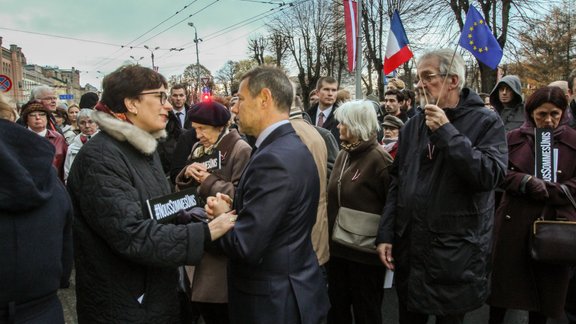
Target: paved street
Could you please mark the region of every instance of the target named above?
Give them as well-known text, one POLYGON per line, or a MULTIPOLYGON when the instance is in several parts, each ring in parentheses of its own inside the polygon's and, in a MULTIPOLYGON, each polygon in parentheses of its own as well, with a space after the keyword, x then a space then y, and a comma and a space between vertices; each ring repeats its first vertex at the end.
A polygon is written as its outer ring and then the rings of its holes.
MULTIPOLYGON (((63 304, 66 322, 68 324, 76 324, 77 320, 75 310, 75 292, 74 294, 75 284, 72 278, 70 288, 59 291, 59 296, 63 304)), ((383 324, 394 324, 398 323, 397 303, 397 298, 393 289, 386 289, 383 306, 383 324)), ((467 324, 487 324, 488 318, 488 307, 485 306, 467 315, 465 322, 467 324)), ((510 311, 507 315, 505 324, 527 324, 528 322, 526 312, 518 311, 510 311)), ((567 324, 567 321, 549 321, 548 324, 567 324)), ((430 324, 434 323, 433 319, 429 323, 430 324)))

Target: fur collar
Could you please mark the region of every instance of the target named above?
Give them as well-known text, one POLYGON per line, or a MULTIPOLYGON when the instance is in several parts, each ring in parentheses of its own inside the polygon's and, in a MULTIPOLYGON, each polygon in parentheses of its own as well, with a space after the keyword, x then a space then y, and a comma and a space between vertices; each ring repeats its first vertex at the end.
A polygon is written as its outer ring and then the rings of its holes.
POLYGON ((104 112, 98 111, 94 111, 92 117, 98 124, 101 130, 119 141, 127 141, 138 150, 144 154, 151 155, 156 150, 157 144, 157 139, 166 137, 166 132, 164 129, 153 133, 149 133, 128 122, 120 120, 104 112))

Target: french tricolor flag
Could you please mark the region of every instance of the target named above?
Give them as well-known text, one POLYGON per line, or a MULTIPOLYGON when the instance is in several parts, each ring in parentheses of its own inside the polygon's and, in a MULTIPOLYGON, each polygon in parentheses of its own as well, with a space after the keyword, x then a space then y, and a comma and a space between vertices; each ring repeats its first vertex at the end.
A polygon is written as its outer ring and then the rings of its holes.
POLYGON ((385 75, 387 75, 412 58, 413 54, 408 45, 409 43, 398 12, 399 11, 395 10, 392 17, 390 30, 388 38, 383 70, 385 75))

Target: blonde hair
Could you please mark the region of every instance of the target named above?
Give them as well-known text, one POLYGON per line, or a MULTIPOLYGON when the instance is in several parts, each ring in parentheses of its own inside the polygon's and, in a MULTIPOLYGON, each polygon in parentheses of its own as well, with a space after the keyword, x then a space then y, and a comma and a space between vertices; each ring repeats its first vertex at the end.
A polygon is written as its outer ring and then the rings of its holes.
POLYGON ((8 120, 14 122, 18 119, 18 115, 15 108, 12 104, 13 103, 9 102, 7 98, 1 94, 0 95, 0 118, 8 120))

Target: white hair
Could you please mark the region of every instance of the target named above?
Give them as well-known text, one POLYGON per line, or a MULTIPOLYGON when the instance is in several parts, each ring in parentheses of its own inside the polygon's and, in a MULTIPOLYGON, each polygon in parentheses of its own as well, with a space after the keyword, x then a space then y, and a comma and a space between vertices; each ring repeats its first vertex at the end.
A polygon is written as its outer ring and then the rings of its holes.
POLYGON ((440 74, 451 75, 458 76, 459 79, 458 84, 458 90, 462 90, 464 86, 466 69, 465 68, 465 63, 462 57, 452 49, 438 49, 426 53, 416 62, 418 67, 422 61, 426 59, 435 58, 439 58, 439 70, 440 74))
POLYGON ((40 99, 47 93, 54 93, 54 89, 50 87, 45 85, 40 85, 42 86, 35 87, 31 89, 31 95, 30 100, 33 100, 40 99))
POLYGON ((373 104, 367 100, 354 100, 345 103, 337 108, 335 111, 335 118, 342 124, 346 126, 350 134, 351 135, 359 138, 364 141, 368 141, 370 137, 377 133, 380 128, 375 109, 373 104))

